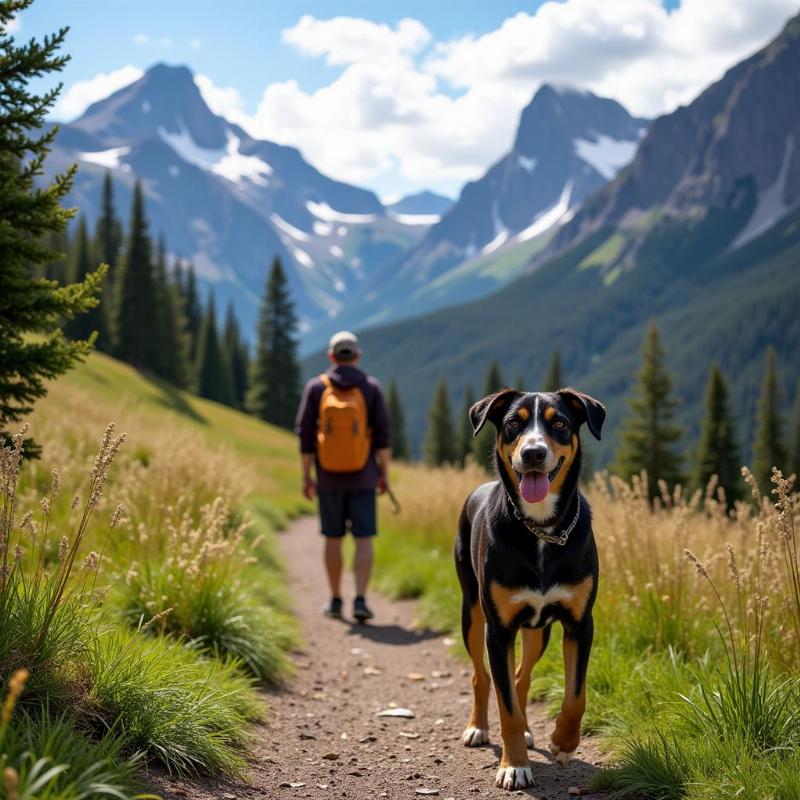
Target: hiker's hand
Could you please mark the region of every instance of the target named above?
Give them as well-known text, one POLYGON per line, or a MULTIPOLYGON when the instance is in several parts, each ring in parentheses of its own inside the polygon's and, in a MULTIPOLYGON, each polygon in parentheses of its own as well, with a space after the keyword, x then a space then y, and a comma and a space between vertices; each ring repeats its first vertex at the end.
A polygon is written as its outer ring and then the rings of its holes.
POLYGON ((378 480, 377 488, 379 494, 383 494, 387 493, 389 489, 389 484, 387 476, 380 476, 378 480))
POLYGON ((302 493, 305 498, 309 500, 313 500, 316 494, 317 488, 316 482, 309 476, 305 476, 303 482, 302 493))

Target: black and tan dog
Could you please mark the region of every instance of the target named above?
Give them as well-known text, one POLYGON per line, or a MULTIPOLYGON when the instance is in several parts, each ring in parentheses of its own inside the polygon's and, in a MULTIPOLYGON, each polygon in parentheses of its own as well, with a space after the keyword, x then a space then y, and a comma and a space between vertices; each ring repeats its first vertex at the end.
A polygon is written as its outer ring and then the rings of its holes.
POLYGON ((565 693, 550 744, 556 762, 565 765, 579 744, 581 719, 585 708, 585 682, 593 634, 592 610, 598 585, 598 558, 592 530, 590 508, 578 487, 581 458, 579 429, 584 422, 598 440, 606 412, 602 403, 569 388, 553 393, 526 393, 508 389, 480 400, 469 410, 474 435, 489 421, 498 429, 494 460, 501 480, 481 485, 471 494, 463 507, 455 547, 456 566, 463 593, 462 624, 463 639, 473 662, 473 708, 462 742, 469 747, 488 742, 488 705, 490 681, 484 662, 485 644, 498 702, 503 750, 495 784, 506 789, 523 788, 534 783, 526 748, 534 746, 525 711, 531 672, 547 646, 552 622, 559 621, 564 630, 565 693), (515 638, 522 628, 522 659, 515 672, 515 638))

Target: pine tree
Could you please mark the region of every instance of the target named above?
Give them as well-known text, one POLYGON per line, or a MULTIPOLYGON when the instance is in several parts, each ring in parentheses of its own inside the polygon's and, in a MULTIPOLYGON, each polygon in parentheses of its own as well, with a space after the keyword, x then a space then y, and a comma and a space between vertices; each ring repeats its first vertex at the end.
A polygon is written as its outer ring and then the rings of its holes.
POLYGON ((732 507, 736 501, 742 498, 741 464, 728 402, 729 391, 723 375, 717 364, 711 366, 706 390, 705 399, 706 412, 697 452, 695 465, 692 477, 692 484, 695 489, 704 490, 713 474, 718 477, 719 485, 724 489, 728 505, 732 507))
MULTIPOLYGON (((60 206, 72 186, 76 167, 56 176, 50 185, 35 185, 35 179, 43 174, 44 162, 59 128, 55 126, 42 133, 46 115, 59 93, 60 87, 37 95, 29 91, 30 81, 62 69, 68 57, 56 55, 66 36, 65 28, 39 42, 33 39, 19 47, 7 31, 11 19, 30 5, 31 0, 0 0, 0 196, 0 414, 0 439, 8 441, 20 419, 31 410, 35 400, 47 394, 44 382, 63 374, 90 352, 92 340, 67 341, 58 326, 61 319, 69 320, 96 307, 106 269, 101 266, 81 283, 63 287, 35 275, 58 258, 58 253, 47 242, 62 233, 73 212, 60 206)), ((24 444, 25 455, 34 456, 39 452, 35 443, 28 439, 24 444)))
POLYGON ((157 361, 154 369, 159 376, 179 387, 186 387, 188 383, 188 349, 184 331, 185 325, 182 309, 182 301, 178 294, 177 287, 170 281, 166 264, 166 246, 162 235, 159 241, 158 253, 155 264, 154 274, 156 301, 156 315, 157 327, 155 333, 157 340, 157 361))
POLYGON ((554 349, 551 354, 547 370, 543 379, 542 388, 542 392, 555 392, 564 387, 561 365, 560 353, 558 349, 554 349))
POLYGON ((789 454, 789 458, 787 466, 787 474, 797 476, 795 484, 795 490, 800 490, 800 380, 798 380, 795 396, 793 427, 790 441, 789 454))
MULTIPOLYGON (((494 451, 496 435, 494 426, 488 424, 472 441, 472 452, 476 462, 490 470, 493 463, 491 455, 494 451)), ((492 361, 489 366, 486 375, 483 388, 484 396, 496 393, 504 386, 499 366, 496 361, 492 361)))
POLYGON ((229 302, 227 307, 223 338, 223 349, 226 362, 230 371, 232 384, 234 388, 235 404, 237 408, 243 409, 247 390, 247 354, 246 347, 241 337, 238 321, 235 315, 233 303, 229 302))
POLYGON ((395 381, 391 380, 388 387, 387 398, 388 411, 390 424, 393 458, 399 460, 408 460, 410 456, 410 449, 405 430, 404 413, 395 381))
POLYGON ((293 302, 290 297, 286 277, 279 258, 275 257, 271 268, 262 304, 258 328, 258 339, 254 358, 248 406, 261 419, 284 428, 292 429, 299 400, 300 369, 297 361, 295 333, 297 325, 293 302))
POLYGON ((229 370, 225 362, 219 340, 213 295, 209 291, 207 307, 201 332, 196 373, 197 377, 197 395, 231 406, 235 405, 235 396, 229 370))
POLYGON ((783 435, 784 420, 781 411, 783 397, 778 378, 774 348, 768 346, 766 364, 757 411, 757 429, 753 449, 753 473, 762 492, 768 494, 772 489, 771 476, 773 466, 783 470, 786 466, 787 455, 783 435))
POLYGON ((193 266, 190 262, 186 267, 184 289, 184 316, 186 323, 186 333, 189 344, 189 355, 191 363, 196 362, 203 316, 200 304, 195 271, 193 266))
MULTIPOLYGON (((79 220, 77 231, 69 254, 67 279, 69 283, 81 283, 92 271, 90 244, 85 220, 82 216, 79 220)), ((65 336, 73 340, 88 340, 94 333, 98 338, 106 334, 105 319, 101 309, 103 305, 99 304, 83 314, 65 321, 63 329, 65 336)))
POLYGON ((469 412, 475 401, 474 395, 471 385, 467 385, 465 392, 463 410, 461 417, 461 421, 458 452, 458 460, 462 467, 466 464, 468 456, 472 453, 473 441, 472 424, 470 418, 469 412))
POLYGON ((159 359, 155 334, 158 329, 157 299, 150 239, 148 234, 141 183, 137 181, 134 190, 130 223, 124 256, 119 266, 115 288, 114 311, 114 352, 117 357, 130 363, 138 369, 147 370, 157 369, 159 359))
POLYGON ((110 269, 105 284, 100 309, 104 319, 98 335, 97 348, 105 352, 111 352, 113 348, 111 333, 114 295, 114 282, 117 276, 117 266, 123 239, 122 225, 116 215, 113 197, 113 189, 111 173, 107 171, 104 177, 102 193, 101 210, 96 225, 93 246, 93 264, 106 263, 110 269))
POLYGON ((649 498, 658 496, 658 480, 663 479, 671 486, 682 481, 681 456, 675 451, 675 445, 682 435, 682 429, 672 422, 677 401, 671 397, 672 383, 665 364, 665 353, 660 343, 658 329, 651 324, 647 330, 642 353, 642 365, 637 375, 638 383, 629 404, 632 414, 624 421, 620 436, 620 444, 612 471, 624 478, 629 479, 643 470, 647 470, 649 498))
POLYGON ((437 385, 428 417, 428 429, 424 449, 424 456, 426 463, 435 466, 455 463, 457 459, 456 442, 446 381, 442 377, 437 385))

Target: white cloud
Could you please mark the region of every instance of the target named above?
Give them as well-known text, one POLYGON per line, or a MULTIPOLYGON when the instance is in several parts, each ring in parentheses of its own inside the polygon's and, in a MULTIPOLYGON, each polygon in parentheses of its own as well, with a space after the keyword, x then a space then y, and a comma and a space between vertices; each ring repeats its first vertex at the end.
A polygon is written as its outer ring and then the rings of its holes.
POLYGON ((21 31, 22 27, 22 20, 18 16, 10 18, 5 27, 5 33, 17 33, 21 31))
POLYGON ((797 0, 684 0, 678 9, 668 13, 658 0, 568 0, 547 2, 532 13, 520 12, 486 34, 436 42, 418 20, 404 19, 393 26, 347 16, 323 20, 306 15, 282 34, 283 41, 305 55, 342 69, 326 86, 308 92, 293 80, 267 85, 255 114, 249 116, 236 89, 216 87, 208 76, 198 76, 198 85, 214 110, 242 125, 254 135, 299 147, 310 161, 333 177, 385 187, 397 183, 433 185, 446 191, 476 177, 510 147, 521 110, 542 82, 569 83, 619 100, 634 113, 650 116, 673 110, 678 104, 688 102, 729 67, 763 45, 797 9, 797 0))
POLYGON ((139 79, 144 72, 131 64, 111 72, 99 74, 90 79, 74 83, 61 95, 53 111, 54 117, 64 121, 69 121, 79 116, 93 103, 108 96, 127 85, 139 79))
POLYGON ((150 42, 150 38, 147 34, 143 33, 137 33, 133 38, 133 42, 137 45, 142 46, 147 46, 150 42))
POLYGON ((338 17, 323 21, 305 14, 294 26, 282 31, 282 41, 294 46, 303 54, 315 57, 324 56, 328 65, 343 65, 367 62, 393 62, 400 58, 419 52, 431 41, 431 34, 421 22, 408 18, 400 20, 395 28, 361 18, 338 17))
POLYGON ((246 114, 244 101, 240 93, 236 88, 216 86, 206 74, 197 74, 193 79, 209 108, 216 114, 224 117, 232 122, 248 125, 249 120, 246 114))

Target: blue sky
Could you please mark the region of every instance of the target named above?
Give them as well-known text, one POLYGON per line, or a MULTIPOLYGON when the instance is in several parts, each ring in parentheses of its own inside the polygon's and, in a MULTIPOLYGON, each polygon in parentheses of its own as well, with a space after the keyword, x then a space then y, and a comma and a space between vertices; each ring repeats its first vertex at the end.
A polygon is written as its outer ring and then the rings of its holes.
POLYGON ((36 0, 20 19, 20 36, 40 36, 62 25, 71 26, 66 48, 73 58, 61 76, 66 88, 55 117, 73 118, 90 102, 132 80, 159 60, 190 65, 211 108, 246 127, 253 135, 297 146, 314 165, 336 178, 371 187, 384 196, 430 187, 454 196, 465 181, 477 177, 510 147, 520 111, 544 81, 575 85, 619 100, 635 114, 654 116, 689 101, 724 70, 765 43, 798 8, 797 0, 590 0, 516 3, 512 0, 439 0, 304 2, 149 0, 36 0))

